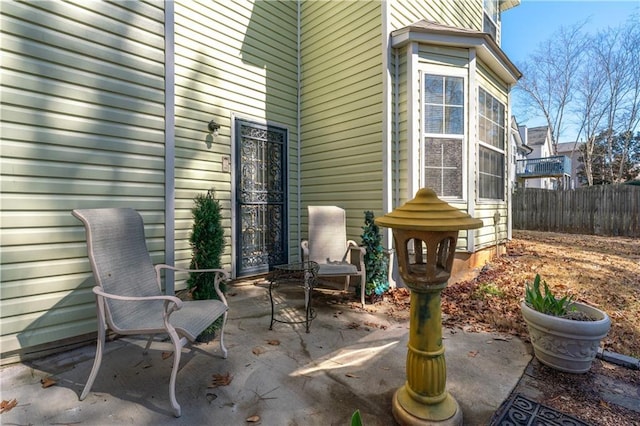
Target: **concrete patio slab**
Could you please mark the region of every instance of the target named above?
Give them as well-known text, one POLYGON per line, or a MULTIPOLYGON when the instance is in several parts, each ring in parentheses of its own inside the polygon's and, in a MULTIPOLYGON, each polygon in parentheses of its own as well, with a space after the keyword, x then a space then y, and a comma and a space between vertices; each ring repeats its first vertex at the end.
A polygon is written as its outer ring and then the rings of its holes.
MULTIPOLYGON (((182 407, 182 417, 174 418, 171 413, 168 395, 168 383, 173 357, 166 357, 170 345, 160 342, 154 344, 147 356, 142 353, 144 338, 122 338, 108 343, 100 371, 90 394, 83 402, 78 399, 93 363, 94 346, 88 346, 31 362, 3 367, 0 381, 3 400, 17 399, 17 406, 0 417, 1 424, 69 424, 100 425, 111 424, 198 425, 202 424, 245 425, 250 418, 263 425, 348 425, 354 411, 359 408, 366 426, 395 424, 391 411, 392 394, 405 382, 405 361, 409 322, 394 319, 382 312, 364 311, 326 295, 314 305, 317 316, 312 323, 310 333, 305 333, 303 324, 275 324, 273 330, 268 330, 271 311, 267 288, 264 283, 248 281, 228 288, 230 311, 225 340, 230 353, 227 359, 221 359, 218 341, 184 350, 176 388, 177 398, 182 407), (229 373, 232 382, 214 388, 214 377, 224 378, 229 373), (57 382, 54 386, 43 388, 40 382, 48 376, 57 382)), ((443 333, 447 365, 447 388, 461 405, 465 425, 487 425, 492 415, 517 384, 531 358, 528 347, 518 339, 490 333, 470 333, 445 329, 443 333)), ((293 300, 301 295, 293 291, 279 294, 277 301, 293 300)), ((300 312, 286 309, 280 312, 300 320, 300 312)))

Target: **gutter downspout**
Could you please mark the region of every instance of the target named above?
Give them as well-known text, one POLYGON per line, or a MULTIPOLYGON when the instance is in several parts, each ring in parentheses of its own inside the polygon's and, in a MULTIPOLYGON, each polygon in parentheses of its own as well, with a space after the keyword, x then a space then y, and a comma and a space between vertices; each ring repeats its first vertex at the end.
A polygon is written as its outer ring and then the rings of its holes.
MULTIPOLYGON (((476 197, 476 193, 477 161, 476 155, 477 149, 476 134, 478 110, 477 109, 477 103, 471 101, 475 96, 477 89, 476 74, 477 70, 476 53, 476 48, 469 49, 468 85, 469 101, 468 100, 469 110, 467 148, 468 157, 467 161, 467 213, 473 218, 475 218, 476 197)), ((475 253, 475 237, 476 233, 471 229, 466 230, 467 244, 466 251, 469 253, 475 253)))
POLYGON ((394 101, 395 105, 394 118, 394 135, 395 167, 393 179, 394 179, 394 206, 400 206, 400 140, 399 142, 400 133, 399 124, 400 116, 399 107, 400 109, 399 92, 400 88, 399 75, 400 69, 399 62, 400 56, 397 48, 394 53, 395 55, 395 88, 394 101))
MULTIPOLYGON (((175 26, 174 1, 166 1, 164 13, 165 69, 165 97, 164 101, 165 107, 165 114, 164 118, 165 124, 165 165, 164 169, 165 179, 165 236, 165 264, 174 265, 175 261, 175 146, 175 73, 174 38, 175 26)), ((175 273, 168 269, 165 273, 165 293, 172 296, 175 292, 175 273)))
MULTIPOLYGON (((296 208, 297 216, 297 241, 296 246, 297 248, 302 240, 301 223, 301 150, 302 146, 301 141, 301 0, 297 0, 297 5, 297 87, 296 123, 297 129, 297 179, 296 183, 297 189, 297 204, 296 208)), ((296 257, 300 256, 300 252, 299 251, 296 257)), ((302 260, 300 257, 298 260, 302 260)))
POLYGON ((512 210, 512 203, 513 183, 511 179, 512 173, 515 177, 515 171, 511 169, 517 165, 515 164, 511 164, 510 158, 511 159, 513 154, 510 150, 511 146, 511 134, 512 130, 511 123, 512 105, 511 92, 515 84, 509 84, 508 90, 509 88, 507 112, 509 130, 507 134, 509 143, 506 144, 506 158, 510 160, 505 162, 508 170, 505 174, 507 177, 507 192, 506 196, 507 204, 507 240, 512 240, 512 223, 513 219, 512 210))

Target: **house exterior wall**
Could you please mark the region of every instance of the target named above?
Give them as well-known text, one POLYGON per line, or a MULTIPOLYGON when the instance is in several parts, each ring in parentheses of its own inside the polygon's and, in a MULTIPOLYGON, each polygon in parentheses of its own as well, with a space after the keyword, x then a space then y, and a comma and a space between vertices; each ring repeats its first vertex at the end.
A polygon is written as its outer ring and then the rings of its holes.
POLYGON ((372 210, 377 215, 382 213, 383 187, 383 91, 381 2, 303 1, 301 17, 301 159, 301 208, 303 237, 306 237, 307 221, 306 205, 337 205, 346 209, 348 237, 359 242, 365 210, 372 210))
POLYGON ((482 12, 483 10, 482 1, 470 1, 448 0, 431 1, 409 0, 388 0, 390 7, 390 14, 391 18, 390 23, 393 30, 401 28, 423 19, 429 20, 451 26, 482 31, 482 12))
MULTIPOLYGON (((176 141, 175 169, 176 265, 187 267, 192 256, 188 239, 191 232, 193 199, 198 194, 214 188, 216 197, 221 202, 226 245, 222 262, 229 270, 232 263, 232 224, 235 217, 232 193, 235 170, 223 171, 222 156, 232 159, 235 154, 235 143, 232 139, 233 117, 264 123, 273 123, 288 129, 289 139, 288 167, 289 187, 289 252, 296 256, 299 251, 299 237, 297 215, 298 194, 297 189, 298 174, 297 83, 297 1, 202 1, 180 0, 175 3, 175 39, 176 141), (207 123, 212 119, 222 126, 215 140, 207 130, 207 123)), ((176 276, 176 289, 184 288, 184 276, 176 276)))
POLYGON ((145 220, 149 247, 154 261, 164 261, 164 181, 164 19, 162 2, 92 3, 91 7, 55 1, 22 3, 1 2, 2 54, 2 95, 1 216, 2 235, 0 300, 1 346, 3 354, 94 332, 96 327, 92 274, 87 257, 84 230, 80 222, 71 215, 71 209, 107 206, 131 206, 141 211, 145 220))
MULTIPOLYGON (((419 185, 419 141, 409 140, 420 130, 420 66, 467 67, 476 60, 469 49, 414 45, 385 52, 389 33, 424 18, 463 28, 482 30, 482 2, 393 0, 387 2, 198 0, 151 1, 143 2, 0 2, 2 48, 2 178, 0 310, 2 362, 8 353, 37 351, 46 344, 92 339, 96 328, 93 286, 83 227, 69 212, 74 208, 130 206, 142 213, 152 261, 188 265, 191 255, 188 241, 194 197, 212 188, 222 205, 227 247, 223 260, 226 269, 233 265, 234 120, 239 118, 286 127, 288 132, 289 258, 297 260, 300 238, 306 236, 306 205, 336 204, 347 209, 349 238, 359 241, 365 209, 379 215, 385 212, 386 127, 393 135, 391 198, 395 208, 414 196, 419 185), (386 105, 387 72, 397 76, 392 106, 386 105), (222 125, 216 138, 208 132, 207 123, 212 119, 222 125), (223 159, 230 157, 231 171, 223 170, 223 159), (388 107, 393 108, 389 124, 388 107)), ((473 204, 472 213, 483 218, 493 217, 495 206, 484 211, 473 204)), ((468 84, 473 85, 483 71, 469 73, 468 84)), ((184 289, 184 276, 177 275, 174 289, 184 289)), ((460 247, 469 246, 466 234, 461 232, 460 247)), ((468 90, 468 100, 478 95, 468 90)), ((470 208, 462 202, 455 207, 470 208)))

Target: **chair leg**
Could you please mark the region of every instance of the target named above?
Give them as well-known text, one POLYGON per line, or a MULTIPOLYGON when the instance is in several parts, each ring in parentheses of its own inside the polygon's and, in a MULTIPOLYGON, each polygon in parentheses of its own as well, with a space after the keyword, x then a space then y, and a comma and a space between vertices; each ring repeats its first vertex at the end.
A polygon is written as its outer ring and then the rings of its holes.
POLYGON ((362 308, 365 308, 365 294, 366 280, 365 275, 361 275, 361 283, 360 287, 361 293, 361 302, 362 308))
POLYGON ((177 401, 175 394, 176 377, 178 372, 181 355, 182 344, 175 330, 169 330, 169 335, 173 344, 174 348, 174 357, 172 370, 170 379, 169 388, 169 394, 170 402, 174 411, 174 417, 181 417, 181 408, 177 401))
POLYGON ((227 319, 227 313, 226 311, 223 315, 223 320, 222 325, 220 329, 220 347, 223 354, 223 358, 226 359, 228 355, 228 353, 227 349, 224 344, 224 331, 227 319))
POLYGON ((90 391, 99 370, 102 358, 102 356, 105 344, 106 327, 102 320, 98 319, 98 331, 96 352, 93 366, 86 384, 79 398, 81 401, 84 400, 90 391))
POLYGON ((150 335, 150 336, 143 351, 144 356, 145 355, 148 354, 148 351, 153 341, 154 337, 154 335, 150 335))

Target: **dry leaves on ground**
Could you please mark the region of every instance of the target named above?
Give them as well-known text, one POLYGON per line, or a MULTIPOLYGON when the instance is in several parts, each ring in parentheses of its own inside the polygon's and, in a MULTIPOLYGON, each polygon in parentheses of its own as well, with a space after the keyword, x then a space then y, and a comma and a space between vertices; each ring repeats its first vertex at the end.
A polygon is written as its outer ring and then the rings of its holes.
POLYGON ((225 374, 213 374, 212 377, 212 381, 211 385, 208 386, 208 388, 215 388, 221 386, 226 386, 230 384, 233 378, 233 376, 228 372, 225 374))
POLYGON ((56 384, 57 383, 56 380, 55 380, 50 377, 45 377, 47 378, 42 378, 40 381, 42 388, 47 388, 52 386, 56 384))
POLYGON ((449 285, 443 292, 443 324, 452 327, 466 325, 513 334, 528 340, 528 333, 518 306, 524 295, 525 283, 531 281, 539 273, 557 295, 574 294, 577 300, 597 307, 608 313, 612 321, 612 327, 604 343, 604 349, 631 356, 640 357, 640 241, 628 238, 592 236, 525 231, 515 231, 513 240, 507 244, 507 253, 486 265, 475 279, 449 285))
MULTIPOLYGON (((640 239, 579 235, 526 231, 514 231, 514 239, 507 243, 507 253, 493 260, 483 268, 475 279, 451 284, 442 292, 443 325, 470 331, 478 330, 495 331, 517 336, 529 342, 528 332, 520 311, 520 303, 524 296, 525 282, 531 282, 538 273, 557 295, 574 294, 577 300, 595 306, 608 313, 613 324, 604 342, 604 349, 638 358, 640 354, 640 239)), ((611 387, 611 381, 640 390, 640 372, 618 367, 596 360, 590 372, 580 375, 564 373, 542 366, 539 376, 541 396, 538 401, 594 425, 640 424, 640 413, 603 401, 602 393, 619 392, 611 387)), ((397 289, 386 297, 390 303, 389 314, 397 318, 405 314, 409 306, 409 290, 397 289)))
POLYGON ((12 409, 17 406, 17 402, 16 398, 11 400, 3 400, 0 404, 0 414, 10 411, 12 409))

